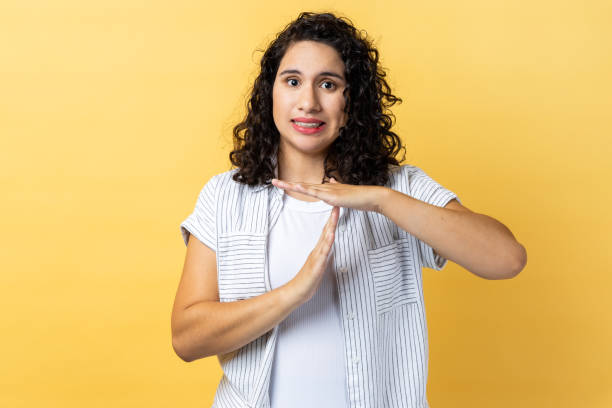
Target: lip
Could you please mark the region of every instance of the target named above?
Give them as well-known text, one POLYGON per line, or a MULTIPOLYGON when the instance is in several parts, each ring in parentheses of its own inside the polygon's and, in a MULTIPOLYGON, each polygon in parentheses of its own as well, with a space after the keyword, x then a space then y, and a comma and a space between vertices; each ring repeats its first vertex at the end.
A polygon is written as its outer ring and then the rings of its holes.
MULTIPOLYGON (((310 128, 302 127, 298 125, 292 121, 291 123, 294 129, 303 134, 313 134, 317 133, 321 131, 326 127, 326 123, 324 123, 320 126, 316 128, 310 128)), ((312 122, 321 122, 323 121, 315 120, 312 122)), ((306 122, 309 123, 313 123, 311 122, 306 122)))
POLYGON ((312 123, 325 122, 317 118, 313 118, 297 117, 298 118, 293 118, 292 121, 296 121, 306 123, 312 123))

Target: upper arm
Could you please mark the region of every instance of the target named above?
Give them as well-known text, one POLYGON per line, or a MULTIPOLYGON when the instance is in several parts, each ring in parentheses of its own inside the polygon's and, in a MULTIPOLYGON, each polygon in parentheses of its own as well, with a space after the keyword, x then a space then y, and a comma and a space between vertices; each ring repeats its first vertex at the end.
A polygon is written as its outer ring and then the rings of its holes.
MULTIPOLYGON (((447 208, 453 210, 469 212, 474 212, 469 209, 461 204, 457 199, 452 199, 446 204, 444 208, 447 208)), ((436 250, 434 248, 434 256, 440 256, 436 250)))
POLYGON ((186 253, 181 280, 177 291, 173 313, 184 309, 196 303, 206 300, 218 300, 216 253, 217 234, 216 229, 216 189, 218 176, 214 176, 204 185, 199 194, 193 211, 180 225, 181 234, 186 246, 186 253))
MULTIPOLYGON (((443 186, 418 167, 410 165, 403 165, 399 186, 401 191, 420 201, 436 206, 461 211, 471 211, 460 204, 460 201, 456 194, 443 186)), ((424 241, 417 239, 418 245, 418 252, 422 266, 436 270, 442 270, 447 262, 447 259, 438 254, 433 247, 424 241)))
POLYGON ((175 298, 172 314, 172 322, 187 308, 196 303, 204 301, 219 301, 217 278, 216 253, 210 248, 198 240, 194 235, 190 234, 188 240, 187 248, 183 270, 175 298))

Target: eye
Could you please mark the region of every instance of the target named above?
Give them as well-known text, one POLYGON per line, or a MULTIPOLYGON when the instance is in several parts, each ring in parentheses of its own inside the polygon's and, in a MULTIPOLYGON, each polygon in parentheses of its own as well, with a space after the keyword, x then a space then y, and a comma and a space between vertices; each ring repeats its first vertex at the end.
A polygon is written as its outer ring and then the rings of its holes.
POLYGON ((325 81, 324 80, 323 85, 328 84, 331 86, 327 87, 324 86, 325 89, 330 89, 330 90, 335 88, 336 87, 335 83, 334 83, 331 81, 325 81))
POLYGON ((297 86, 297 84, 298 80, 294 78, 289 78, 285 80, 287 81, 285 82, 289 83, 290 86, 297 86))

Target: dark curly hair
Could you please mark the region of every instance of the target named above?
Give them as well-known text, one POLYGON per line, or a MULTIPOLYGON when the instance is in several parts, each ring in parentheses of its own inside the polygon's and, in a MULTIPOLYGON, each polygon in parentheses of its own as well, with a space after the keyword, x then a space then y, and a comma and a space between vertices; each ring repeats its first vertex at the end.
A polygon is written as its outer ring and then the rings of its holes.
POLYGON ((348 19, 328 13, 302 12, 297 19, 286 26, 269 45, 265 51, 260 63, 261 70, 253 85, 251 95, 247 105, 248 112, 244 120, 233 128, 234 149, 230 154, 230 162, 239 169, 233 176, 234 181, 250 185, 269 184, 274 175, 274 163, 280 139, 280 135, 273 119, 273 107, 272 90, 280 62, 289 46, 296 42, 306 40, 321 42, 334 48, 339 54, 345 65, 345 76, 347 85, 344 91, 345 107, 348 117, 346 124, 340 128, 338 138, 331 144, 324 162, 324 183, 336 170, 342 183, 358 185, 385 185, 389 178, 389 164, 400 165, 395 157, 400 150, 404 149, 404 156, 400 161, 405 160, 405 151, 398 135, 390 130, 396 117, 387 109, 402 99, 393 95, 385 78, 386 74, 379 64, 379 53, 367 36, 356 29, 348 19))

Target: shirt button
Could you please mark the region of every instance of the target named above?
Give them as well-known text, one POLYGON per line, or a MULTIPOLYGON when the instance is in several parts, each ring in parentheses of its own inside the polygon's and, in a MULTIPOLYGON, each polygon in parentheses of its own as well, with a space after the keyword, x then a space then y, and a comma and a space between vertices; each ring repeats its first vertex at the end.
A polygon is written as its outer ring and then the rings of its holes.
POLYGON ((344 225, 340 225, 338 228, 340 232, 345 232, 346 228, 344 225))
POLYGON ((348 318, 349 316, 349 319, 353 320, 355 318, 355 314, 353 313, 349 313, 348 318))
POLYGON ((340 267, 339 270, 339 272, 345 274, 343 273, 347 273, 347 268, 345 267, 340 267))
POLYGON ((353 362, 356 364, 358 364, 360 360, 358 356, 354 356, 356 357, 353 357, 353 362))

